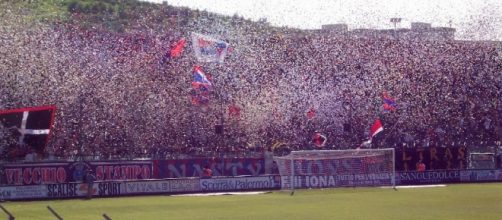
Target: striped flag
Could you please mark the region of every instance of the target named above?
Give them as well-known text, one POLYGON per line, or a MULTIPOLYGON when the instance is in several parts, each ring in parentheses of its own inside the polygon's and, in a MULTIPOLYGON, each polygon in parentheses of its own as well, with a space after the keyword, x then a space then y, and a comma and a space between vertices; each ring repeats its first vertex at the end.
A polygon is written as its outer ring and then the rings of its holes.
POLYGON ((193 105, 205 105, 209 104, 212 87, 210 76, 206 73, 204 71, 200 66, 196 65, 194 68, 193 73, 192 89, 191 94, 191 100, 193 105))
POLYGON ((203 90, 210 90, 212 86, 212 84, 208 76, 203 70, 200 66, 196 65, 194 68, 193 73, 193 77, 192 86, 194 89, 203 90))
POLYGON ((394 99, 390 97, 387 93, 388 92, 383 92, 383 105, 384 111, 395 111, 397 109, 397 105, 394 99))

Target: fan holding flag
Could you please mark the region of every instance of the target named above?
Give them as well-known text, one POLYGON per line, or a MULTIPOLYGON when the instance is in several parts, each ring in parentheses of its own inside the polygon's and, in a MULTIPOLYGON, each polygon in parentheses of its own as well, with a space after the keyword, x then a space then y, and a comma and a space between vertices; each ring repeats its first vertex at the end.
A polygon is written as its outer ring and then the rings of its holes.
POLYGON ((372 140, 376 135, 384 130, 381 120, 379 119, 380 118, 376 119, 372 126, 370 128, 370 136, 369 140, 366 141, 362 143, 360 147, 367 147, 371 145, 372 141, 372 140))

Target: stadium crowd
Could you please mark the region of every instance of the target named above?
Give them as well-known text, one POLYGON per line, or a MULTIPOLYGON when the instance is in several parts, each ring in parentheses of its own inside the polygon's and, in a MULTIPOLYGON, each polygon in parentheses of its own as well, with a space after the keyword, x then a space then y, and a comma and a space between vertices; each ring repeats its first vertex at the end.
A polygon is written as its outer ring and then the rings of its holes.
MULTIPOLYGON (((219 18, 186 20, 183 25, 175 25, 178 20, 164 20, 164 27, 155 21, 154 15, 144 15, 123 32, 115 32, 100 26, 83 27, 77 22, 47 24, 26 22, 17 13, 3 13, 0 32, 0 109, 6 109, 44 105, 57 105, 56 120, 49 144, 41 157, 73 158, 90 155, 97 159, 148 157, 158 158, 209 155, 216 153, 246 155, 271 148, 278 154, 291 149, 337 149, 356 148, 369 137, 369 128, 376 118, 383 119, 384 133, 374 138, 373 147, 402 146, 458 146, 501 143, 502 135, 502 67, 497 47, 485 42, 459 41, 420 41, 380 38, 356 38, 345 35, 314 34, 268 27, 263 31, 263 25, 234 19, 230 24, 219 18), (190 31, 216 35, 228 41, 233 49, 223 64, 209 63, 201 65, 212 78, 214 88, 209 105, 193 105, 190 95, 193 65, 198 65, 189 42, 180 58, 165 57, 171 45, 183 37, 190 41, 190 31), (382 97, 384 91, 396 101, 396 111, 384 111, 382 97), (316 132, 323 134, 327 140, 323 146, 315 146, 311 139, 316 132), (219 124, 224 124, 224 132, 218 135, 214 127, 219 124)), ((15 148, 4 148, 3 159, 24 158, 26 151, 15 148)))

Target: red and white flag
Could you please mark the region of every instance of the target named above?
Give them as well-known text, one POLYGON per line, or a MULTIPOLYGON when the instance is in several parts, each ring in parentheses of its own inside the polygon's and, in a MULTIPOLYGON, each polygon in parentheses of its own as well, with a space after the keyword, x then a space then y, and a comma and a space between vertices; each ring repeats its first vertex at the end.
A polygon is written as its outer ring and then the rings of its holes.
POLYGON ((380 119, 377 119, 373 124, 370 129, 370 138, 372 138, 377 134, 383 131, 383 127, 380 119))
POLYGON ((363 142, 360 147, 364 147, 369 146, 372 142, 372 138, 376 135, 384 130, 380 119, 376 119, 372 126, 371 125, 370 132, 370 136, 369 140, 363 142))

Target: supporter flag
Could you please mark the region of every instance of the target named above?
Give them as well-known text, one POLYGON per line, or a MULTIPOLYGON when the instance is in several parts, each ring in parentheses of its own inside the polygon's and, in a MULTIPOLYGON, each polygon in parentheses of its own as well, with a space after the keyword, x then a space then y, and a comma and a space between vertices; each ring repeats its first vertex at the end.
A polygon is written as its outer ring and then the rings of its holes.
POLYGON ((39 152, 43 152, 44 149, 48 141, 50 133, 54 120, 56 106, 42 106, 40 107, 34 107, 9 110, 0 110, 0 124, 5 128, 12 132, 12 134, 17 140, 17 144, 20 146, 28 146, 39 152))
POLYGON ((192 90, 190 96, 191 94, 191 103, 194 105, 205 105, 209 104, 210 96, 209 92, 202 92, 194 90, 192 90))
POLYGON ((181 38, 171 49, 170 52, 170 56, 171 58, 175 58, 181 56, 182 53, 186 42, 185 38, 181 38))
POLYGON ((384 104, 383 105, 384 111, 395 111, 397 109, 397 105, 394 99, 390 97, 387 93, 388 92, 383 92, 383 100, 384 104))
POLYGON ((183 38, 182 38, 172 46, 163 56, 161 62, 163 64, 169 61, 170 59, 175 58, 181 56, 182 53, 185 45, 186 44, 186 40, 183 38))
POLYGON ((238 106, 235 103, 231 104, 228 108, 228 115, 231 117, 236 118, 240 118, 240 112, 241 110, 239 106, 238 106))
POLYGON ((195 52, 196 57, 199 62, 218 62, 222 63, 228 51, 229 45, 228 43, 221 40, 216 39, 209 36, 197 33, 192 32, 192 42, 193 48, 195 52))
POLYGON ((313 137, 312 141, 315 146, 319 148, 324 147, 327 141, 327 140, 326 136, 322 134, 319 132, 315 132, 314 136, 313 137))
POLYGON ((200 66, 196 65, 194 68, 193 73, 193 77, 192 86, 194 89, 203 91, 210 90, 212 87, 212 83, 210 82, 210 78, 208 74, 206 74, 200 66))
POLYGON ((200 66, 195 66, 193 72, 193 76, 192 87, 193 89, 191 93, 191 98, 192 104, 197 105, 205 105, 209 103, 210 97, 210 93, 212 86, 212 84, 210 80, 210 76, 206 73, 203 70, 200 66))
POLYGON ((383 127, 380 119, 377 119, 373 124, 370 129, 370 137, 372 138, 379 133, 383 131, 383 127))
POLYGON ((372 126, 371 125, 370 132, 370 136, 369 140, 366 141, 361 144, 361 146, 367 146, 371 144, 372 142, 373 137, 379 133, 383 131, 384 128, 383 127, 380 119, 376 119, 372 126))
POLYGON ((307 114, 306 112, 307 118, 308 120, 312 120, 315 116, 316 114, 316 110, 314 108, 310 108, 307 112, 307 114))

